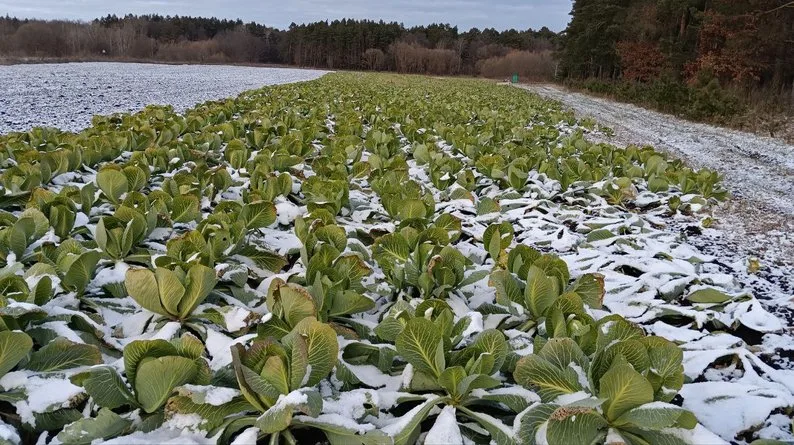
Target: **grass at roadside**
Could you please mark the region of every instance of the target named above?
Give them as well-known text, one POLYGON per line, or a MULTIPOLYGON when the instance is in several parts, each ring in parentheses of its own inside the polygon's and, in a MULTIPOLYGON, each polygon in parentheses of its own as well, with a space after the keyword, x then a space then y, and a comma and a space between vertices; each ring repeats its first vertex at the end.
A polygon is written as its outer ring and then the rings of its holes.
POLYGON ((624 102, 632 103, 694 121, 724 126, 765 136, 778 138, 794 144, 794 95, 788 91, 782 92, 776 96, 769 90, 762 95, 740 93, 736 91, 722 88, 717 81, 705 79, 692 85, 683 84, 679 81, 670 81, 660 80, 649 83, 606 81, 590 79, 585 81, 569 80, 564 82, 564 86, 577 90, 624 102))

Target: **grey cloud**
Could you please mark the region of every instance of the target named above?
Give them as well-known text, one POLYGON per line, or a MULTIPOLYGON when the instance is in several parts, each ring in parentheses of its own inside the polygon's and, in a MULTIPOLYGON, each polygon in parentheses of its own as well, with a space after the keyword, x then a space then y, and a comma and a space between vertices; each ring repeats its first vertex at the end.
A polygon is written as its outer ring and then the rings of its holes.
POLYGON ((463 31, 475 26, 481 29, 491 27, 502 30, 512 28, 519 29, 548 27, 556 31, 564 30, 571 7, 571 0, 399 0, 388 1, 368 0, 228 0, 224 1, 200 0, 191 1, 171 0, 0 0, 0 15, 9 14, 13 16, 37 18, 62 18, 76 20, 86 20, 109 14, 133 14, 155 13, 171 15, 215 16, 225 18, 240 18, 282 28, 288 27, 291 22, 300 23, 329 19, 348 18, 382 20, 404 22, 407 26, 442 22, 456 25, 463 31))

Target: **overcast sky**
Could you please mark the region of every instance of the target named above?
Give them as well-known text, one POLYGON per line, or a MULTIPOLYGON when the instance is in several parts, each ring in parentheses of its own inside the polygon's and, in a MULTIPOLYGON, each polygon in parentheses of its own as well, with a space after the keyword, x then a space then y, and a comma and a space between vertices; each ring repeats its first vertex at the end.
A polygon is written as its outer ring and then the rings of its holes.
POLYGON ((572 0, 394 0, 390 1, 368 0, 128 0, 0 0, 0 14, 30 18, 88 20, 109 14, 123 15, 127 13, 141 14, 148 13, 158 13, 164 15, 214 16, 224 18, 239 18, 285 29, 291 22, 302 23, 335 18, 379 19, 402 22, 408 26, 441 22, 456 25, 463 31, 473 27, 484 28, 493 27, 500 30, 512 28, 519 29, 548 27, 555 31, 561 31, 567 24, 572 0))

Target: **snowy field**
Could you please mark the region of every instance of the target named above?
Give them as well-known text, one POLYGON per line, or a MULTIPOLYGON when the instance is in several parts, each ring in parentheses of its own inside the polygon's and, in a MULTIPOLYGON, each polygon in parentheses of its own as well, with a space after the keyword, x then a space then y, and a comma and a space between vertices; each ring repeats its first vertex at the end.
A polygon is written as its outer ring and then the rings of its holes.
POLYGON ((53 126, 63 130, 76 131, 89 126, 92 116, 139 110, 150 104, 172 105, 177 111, 182 111, 196 104, 209 100, 233 97, 244 91, 270 85, 312 80, 322 76, 326 72, 314 70, 203 65, 170 65, 96 62, 92 63, 41 64, 0 66, 0 134, 16 131, 25 131, 35 126, 53 126))
POLYGON ((546 84, 521 85, 521 87, 545 97, 556 100, 573 109, 579 116, 591 118, 615 131, 614 137, 606 138, 607 142, 619 145, 651 145, 687 162, 691 167, 716 169, 724 178, 724 184, 733 194, 732 202, 715 211, 720 226, 727 229, 717 238, 707 244, 717 243, 746 255, 758 256, 768 262, 794 264, 794 163, 794 147, 779 140, 713 126, 691 122, 635 106, 568 91, 558 86, 546 84))
MULTIPOLYGON (((690 124, 618 104, 599 106, 587 97, 542 89, 616 132, 575 119, 552 103, 520 91, 474 81, 339 73, 312 82, 267 89, 181 116, 146 112, 108 131, 106 125, 77 135, 36 132, 7 144, 14 155, 3 167, 5 222, 0 221, 0 283, 16 293, 0 292, 0 313, 10 329, 0 336, 28 338, 29 361, 20 355, 3 367, 0 341, 0 393, 11 416, 0 419, 0 435, 14 443, 165 443, 248 444, 284 433, 285 443, 318 443, 323 431, 341 443, 550 445, 571 443, 752 444, 757 438, 793 442, 794 359, 792 272, 785 240, 793 231, 761 222, 790 217, 784 199, 772 199, 788 179, 763 180, 712 159, 719 153, 739 164, 743 155, 729 144, 763 152, 763 140, 690 124), (649 144, 726 175, 725 185, 741 198, 720 205, 720 188, 678 162, 648 150, 623 149, 628 143, 649 144), (26 200, 37 166, 25 160, 41 156, 52 168, 45 188, 26 200), (595 429, 596 440, 550 439, 564 422, 583 428, 569 433, 580 439, 595 429), (249 381, 277 374, 290 376, 273 392, 267 383, 249 391, 249 381), (617 435, 635 431, 648 435, 644 442, 623 442, 617 435), (611 415, 620 399, 637 417, 611 415), (185 378, 155 385, 161 375, 174 376, 177 362, 185 378), (41 155, 43 138, 61 150, 41 155), (289 360, 276 353, 283 342, 292 351, 289 360), (156 139, 147 133, 153 121, 161 130, 156 139), (78 159, 70 146, 85 147, 78 159), (139 138, 126 138, 130 126, 139 138)), ((757 176, 771 175, 789 161, 770 147, 757 176)), ((311 72, 275 69, 283 78, 311 72)))
MULTIPOLYGON (((774 438, 789 444, 794 438, 790 433, 792 419, 781 406, 794 402, 793 362, 794 342, 791 336, 794 311, 794 147, 779 140, 688 121, 632 105, 572 92, 555 85, 536 84, 519 87, 564 104, 582 118, 590 118, 611 129, 613 133, 592 132, 587 136, 590 140, 624 146, 631 145, 651 145, 687 162, 691 167, 713 169, 723 176, 723 184, 732 194, 731 200, 712 209, 708 228, 685 217, 664 220, 665 233, 682 240, 699 255, 708 255, 712 276, 726 278, 736 291, 757 297, 763 307, 780 321, 779 330, 749 326, 753 323, 742 322, 749 330, 731 335, 726 333, 704 337, 691 325, 686 335, 693 335, 691 340, 677 339, 684 342, 686 375, 695 377, 703 364, 736 353, 733 359, 711 369, 683 389, 684 405, 697 413, 700 421, 726 439, 754 422, 765 425, 757 432, 761 437, 774 438), (720 408, 692 405, 692 400, 704 401, 725 399, 720 408), (747 272, 751 260, 762 267, 754 273, 747 272), (750 346, 758 355, 751 355, 744 349, 750 346), (759 338, 758 331, 768 333, 759 338)), ((655 332, 672 340, 687 330, 655 332)), ((618 312, 630 317, 632 309, 628 306, 618 312)))

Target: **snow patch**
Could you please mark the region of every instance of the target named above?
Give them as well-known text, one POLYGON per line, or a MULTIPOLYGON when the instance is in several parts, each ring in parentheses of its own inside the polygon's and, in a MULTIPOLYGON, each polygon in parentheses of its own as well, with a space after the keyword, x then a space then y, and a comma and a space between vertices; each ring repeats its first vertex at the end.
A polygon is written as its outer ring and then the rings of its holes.
POLYGON ((463 444, 463 439, 456 417, 456 409, 452 406, 445 406, 437 418, 434 424, 426 436, 424 443, 426 445, 444 445, 463 444))

